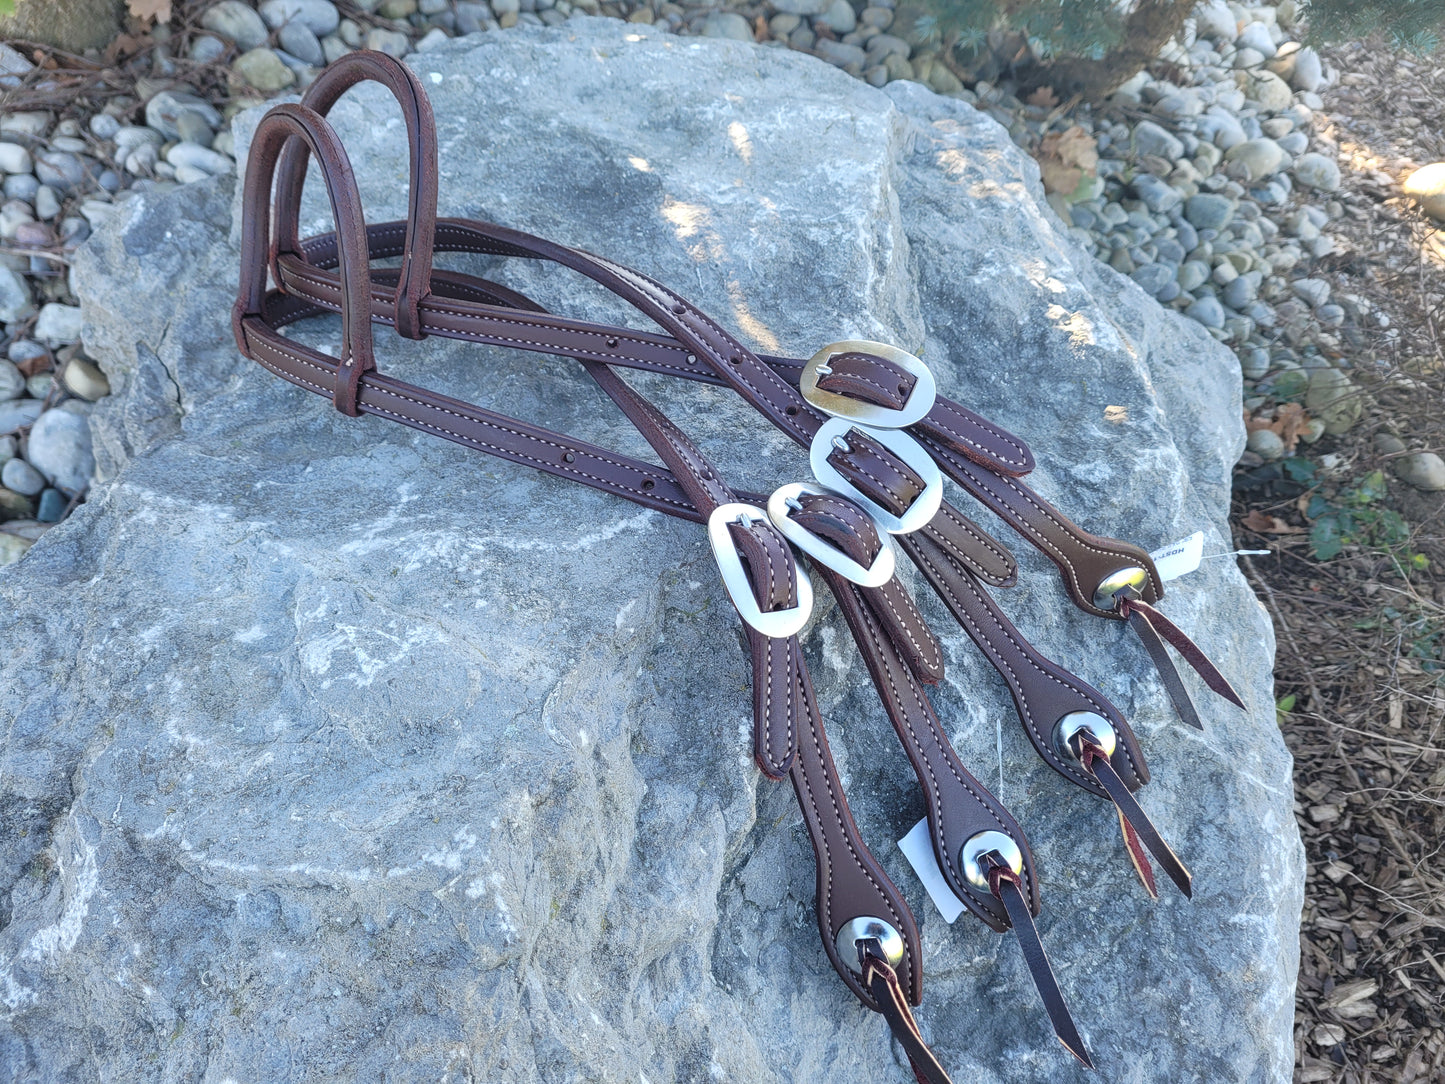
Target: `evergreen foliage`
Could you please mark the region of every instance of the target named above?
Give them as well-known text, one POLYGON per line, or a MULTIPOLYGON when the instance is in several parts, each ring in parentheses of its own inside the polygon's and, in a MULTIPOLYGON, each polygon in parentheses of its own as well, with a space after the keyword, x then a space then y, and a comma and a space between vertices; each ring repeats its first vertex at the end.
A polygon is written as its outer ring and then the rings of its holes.
POLYGON ((1355 40, 1377 33, 1385 34, 1394 45, 1422 53, 1434 52, 1439 48, 1445 27, 1445 0, 1311 0, 1304 9, 1311 38, 1322 42, 1355 40))

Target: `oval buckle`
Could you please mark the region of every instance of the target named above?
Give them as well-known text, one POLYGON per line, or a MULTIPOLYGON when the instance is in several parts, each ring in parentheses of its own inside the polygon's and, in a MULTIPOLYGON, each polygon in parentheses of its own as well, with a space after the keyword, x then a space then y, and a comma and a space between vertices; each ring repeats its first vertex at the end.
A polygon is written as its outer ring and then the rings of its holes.
POLYGON ((738 521, 747 526, 754 520, 770 523, 766 512, 754 505, 735 502, 718 506, 709 517, 707 526, 709 542, 725 588, 734 606, 746 624, 770 638, 786 638, 801 630, 811 615, 813 603, 813 589, 805 569, 795 562, 798 601, 795 606, 780 610, 763 612, 756 600, 739 552, 727 528, 731 522, 738 521))
POLYGON ((824 487, 843 495, 861 506, 890 534, 906 534, 922 529, 933 517, 942 505, 943 481, 939 467, 920 443, 901 430, 877 430, 839 418, 831 418, 821 426, 814 437, 810 450, 810 462, 815 476, 824 487), (901 516, 893 514, 864 494, 826 460, 837 439, 846 442, 847 433, 857 428, 892 452, 915 472, 924 484, 924 489, 901 516))
MULTIPOLYGON (((780 532, 806 554, 851 582, 866 587, 882 586, 893 574, 896 566, 896 556, 893 545, 883 525, 877 524, 882 545, 871 566, 866 567, 850 558, 843 552, 790 517, 789 500, 795 500, 802 494, 829 495, 847 500, 847 496, 805 483, 789 483, 778 488, 769 498, 767 510, 770 519, 780 532)), ((863 514, 873 518, 869 510, 858 506, 863 514)))
POLYGON ((916 356, 895 346, 868 340, 845 340, 825 346, 804 365, 799 380, 799 391, 809 403, 830 415, 882 429, 902 429, 923 419, 933 408, 937 395, 936 381, 928 367, 916 356), (896 409, 880 406, 818 388, 819 377, 830 372, 827 364, 835 355, 852 352, 874 355, 894 364, 914 377, 915 382, 902 408, 896 409))

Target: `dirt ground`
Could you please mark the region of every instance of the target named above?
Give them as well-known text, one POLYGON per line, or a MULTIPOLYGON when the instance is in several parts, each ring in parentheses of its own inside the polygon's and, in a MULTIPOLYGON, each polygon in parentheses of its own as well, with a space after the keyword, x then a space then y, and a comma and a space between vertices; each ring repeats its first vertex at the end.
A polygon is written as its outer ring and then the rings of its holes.
POLYGON ((1445 159, 1445 55, 1414 57, 1369 41, 1326 51, 1343 80, 1325 93, 1326 136, 1338 145, 1345 172, 1340 250, 1323 269, 1335 292, 1361 295, 1391 317, 1389 325, 1343 336, 1339 353, 1364 391, 1366 415, 1351 432, 1298 450, 1305 465, 1261 486, 1257 469, 1239 471, 1234 518, 1238 546, 1274 550, 1274 557, 1253 559, 1247 572, 1274 617, 1280 645, 1276 673, 1282 732, 1296 759, 1296 812, 1308 857, 1296 1029, 1296 1082, 1445 1082, 1445 737, 1445 493, 1422 493, 1391 477, 1389 457, 1377 451, 1376 434, 1395 434, 1413 451, 1445 452, 1445 236, 1400 197, 1399 182, 1418 166, 1445 159), (1340 507, 1352 511, 1356 538, 1330 559, 1318 560, 1316 524, 1340 507), (1275 531, 1251 531, 1273 517, 1275 531))

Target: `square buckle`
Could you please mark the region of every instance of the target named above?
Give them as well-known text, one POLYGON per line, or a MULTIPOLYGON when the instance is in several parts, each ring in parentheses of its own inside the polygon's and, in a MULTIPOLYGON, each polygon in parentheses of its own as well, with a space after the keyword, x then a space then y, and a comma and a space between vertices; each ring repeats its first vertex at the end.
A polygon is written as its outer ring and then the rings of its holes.
POLYGON ((902 429, 923 419, 933 408, 937 395, 936 381, 928 367, 916 356, 895 346, 868 340, 845 340, 825 346, 804 365, 799 380, 799 391, 809 403, 833 417, 842 418, 880 429, 902 429), (860 353, 874 355, 894 364, 914 377, 915 382, 903 407, 896 409, 881 406, 823 390, 818 385, 819 378, 829 372, 828 363, 834 356, 847 353, 860 353))

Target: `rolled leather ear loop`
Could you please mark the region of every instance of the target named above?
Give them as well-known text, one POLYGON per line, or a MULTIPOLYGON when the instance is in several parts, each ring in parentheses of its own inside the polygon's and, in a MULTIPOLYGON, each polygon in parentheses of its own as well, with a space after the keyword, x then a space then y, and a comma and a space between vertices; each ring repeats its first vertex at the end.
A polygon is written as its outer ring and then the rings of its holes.
POLYGON ((275 335, 264 323, 270 215, 268 198, 282 147, 294 138, 303 142, 320 163, 335 224, 339 250, 342 312, 342 353, 332 397, 338 411, 356 417, 361 375, 375 368, 369 300, 370 280, 367 266, 361 262, 366 253, 366 234, 359 195, 348 157, 329 124, 318 113, 302 105, 288 104, 271 109, 256 130, 248 160, 242 199, 241 272, 237 303, 233 308, 233 328, 240 343, 248 332, 275 335))
MULTIPOLYGON (((346 91, 361 82, 374 80, 389 89, 399 104, 408 135, 409 180, 406 237, 394 299, 396 331, 406 339, 424 339, 418 308, 430 290, 437 209, 437 137, 431 104, 414 72, 398 60, 375 50, 350 52, 324 68, 307 90, 300 103, 324 117, 346 91)), ((272 253, 273 273, 277 257, 283 253, 300 254, 299 221, 301 197, 306 177, 307 145, 294 140, 282 152, 276 180, 275 243, 272 253)), ((273 274, 279 284, 279 272, 273 274)))

